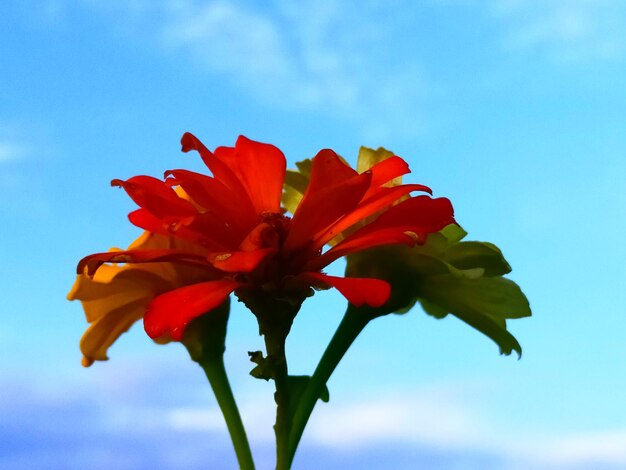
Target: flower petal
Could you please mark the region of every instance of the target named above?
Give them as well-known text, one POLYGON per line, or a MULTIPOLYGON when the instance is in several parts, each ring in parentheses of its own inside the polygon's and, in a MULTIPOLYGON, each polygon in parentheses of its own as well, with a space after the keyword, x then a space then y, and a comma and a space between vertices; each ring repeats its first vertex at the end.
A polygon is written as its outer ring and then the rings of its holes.
POLYGON ((213 266, 222 271, 232 273, 247 273, 252 271, 258 267, 264 260, 273 254, 275 254, 278 250, 274 248, 266 248, 247 252, 243 251, 215 254, 211 257, 213 266))
POLYGON ((267 212, 280 213, 280 205, 286 168, 286 161, 282 152, 275 146, 251 140, 241 135, 237 140, 233 153, 232 148, 222 147, 216 149, 215 155, 227 164, 232 169, 246 189, 246 190, 258 215, 267 212))
POLYGON ((371 223, 356 231, 350 238, 361 236, 380 230, 390 228, 395 228, 401 231, 409 231, 421 235, 436 232, 450 224, 455 223, 453 209, 450 201, 446 198, 432 198, 428 196, 417 196, 405 200, 386 211, 371 223))
POLYGON ((111 180, 111 185, 121 187, 125 190, 135 203, 166 223, 178 222, 190 220, 198 213, 190 202, 178 196, 175 191, 161 180, 147 176, 135 176, 125 181, 117 179, 111 180))
POLYGON ((308 270, 315 270, 322 269, 341 257, 371 248, 384 245, 403 244, 409 246, 414 246, 417 240, 417 235, 412 232, 404 232, 395 228, 387 228, 375 232, 369 233, 356 237, 350 237, 342 241, 320 256, 311 260, 304 268, 308 270))
MULTIPOLYGON (((387 183, 392 180, 410 172, 409 166, 407 162, 398 156, 393 156, 376 164, 369 169, 372 173, 372 188, 377 188, 387 183)), ((424 189, 428 192, 431 193, 430 189, 424 189)))
POLYGON ((89 255, 85 257, 78 263, 77 270, 77 274, 85 274, 92 277, 103 263, 148 263, 173 261, 180 263, 209 268, 209 270, 211 266, 203 256, 178 250, 162 249, 155 249, 153 250, 136 250, 114 251, 89 255))
POLYGON ((213 213, 221 220, 234 230, 238 232, 244 232, 249 229, 250 221, 256 221, 256 214, 252 211, 246 215, 241 213, 247 206, 241 206, 237 201, 237 197, 231 189, 215 178, 205 175, 186 170, 177 169, 166 171, 165 177, 174 177, 165 180, 171 184, 180 185, 190 198, 195 203, 202 207, 207 212, 213 213))
POLYGON ((307 192, 316 192, 324 188, 340 184, 358 175, 359 174, 346 163, 331 149, 322 149, 313 159, 310 180, 307 188, 307 192))
POLYGON ((313 245, 317 248, 321 248, 325 244, 339 234, 359 222, 375 214, 379 211, 391 205, 402 197, 413 191, 426 191, 430 189, 425 186, 417 184, 408 184, 389 188, 377 188, 375 192, 365 199, 351 212, 342 218, 324 232, 317 237, 313 245))
POLYGON ((168 292, 157 297, 151 302, 144 317, 144 328, 148 335, 154 339, 168 337, 176 341, 181 341, 186 326, 190 321, 199 316, 209 312, 221 304, 241 283, 230 279, 204 282, 187 286, 168 292))
POLYGON ((418 196, 406 200, 392 207, 381 215, 373 222, 361 228, 330 249, 320 257, 313 260, 307 265, 307 269, 321 269, 340 257, 369 248, 386 244, 402 243, 411 246, 416 242, 425 243, 427 234, 439 231, 444 227, 454 222, 452 207, 449 200, 445 198, 434 199, 427 196, 418 196))
MULTIPOLYGON (((238 213, 247 218, 254 216, 254 205, 251 200, 246 189, 234 170, 224 161, 211 152, 191 133, 185 133, 181 139, 182 151, 185 152, 192 150, 198 151, 203 161, 211 171, 216 179, 229 188, 232 192, 234 200, 239 208, 238 213)), ((257 220, 250 220, 249 223, 253 223, 257 220)))
POLYGON ((379 279, 367 278, 349 278, 330 276, 321 273, 307 272, 302 275, 312 280, 314 285, 317 281, 336 288, 349 302, 355 306, 369 305, 371 307, 380 307, 388 301, 391 293, 391 287, 387 282, 379 279))
POLYGON ((108 360, 107 352, 109 347, 125 332, 137 321, 142 318, 148 303, 149 299, 143 298, 111 310, 107 310, 106 315, 103 315, 92 323, 90 325, 84 333, 80 341, 80 349, 83 355, 82 364, 85 367, 89 367, 95 361, 101 361, 108 360))

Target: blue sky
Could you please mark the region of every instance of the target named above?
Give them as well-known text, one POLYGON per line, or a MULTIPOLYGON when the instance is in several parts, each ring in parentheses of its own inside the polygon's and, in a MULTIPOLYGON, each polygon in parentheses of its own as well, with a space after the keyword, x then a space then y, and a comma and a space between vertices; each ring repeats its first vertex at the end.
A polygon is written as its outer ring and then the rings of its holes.
MULTIPOLYGON (((180 153, 179 138, 186 130, 195 133, 209 148, 233 144, 239 134, 279 146, 292 164, 329 146, 354 163, 359 145, 387 147, 410 162, 412 173, 405 181, 426 184, 453 201, 457 219, 473 239, 493 242, 502 248, 533 307, 534 317, 509 324, 525 350, 521 360, 499 356, 496 345, 453 318, 436 321, 416 309, 404 316, 378 320, 363 333, 330 382, 331 402, 316 409, 294 468, 321 468, 610 469, 626 467, 626 374, 624 261, 626 149, 626 5, 618 0, 430 0, 259 2, 193 1, 7 0, 0 5, 0 198, 3 288, 0 327, 0 468, 232 468, 234 461, 216 405, 201 374, 178 345, 155 346, 137 325, 110 350, 111 361, 82 370, 77 343, 86 325, 79 305, 65 301, 77 260, 89 253, 126 245, 139 234, 125 219, 133 205, 123 192, 109 187, 109 180, 181 167, 200 170, 199 159, 180 153)), ((250 378, 246 351, 262 348, 252 315, 236 306, 229 327, 227 361, 261 469, 272 467, 272 386, 250 378)), ((324 291, 307 303, 297 319, 288 347, 294 373, 310 373, 343 312, 341 297, 324 291)))

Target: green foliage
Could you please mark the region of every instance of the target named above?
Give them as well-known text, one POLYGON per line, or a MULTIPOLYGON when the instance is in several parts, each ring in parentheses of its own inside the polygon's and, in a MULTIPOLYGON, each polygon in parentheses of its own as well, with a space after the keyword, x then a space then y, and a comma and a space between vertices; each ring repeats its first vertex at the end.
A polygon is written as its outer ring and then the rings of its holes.
MULTIPOLYGON (((289 396, 289 412, 291 417, 293 417, 300 400, 311 380, 311 376, 305 375, 289 375, 287 379, 287 385, 289 396)), ((329 402, 329 390, 325 384, 317 399, 321 400, 326 403, 329 402)))
POLYGON ((519 287, 512 281, 501 276, 512 271, 510 266, 499 249, 491 243, 461 240, 467 233, 457 225, 450 225, 438 233, 430 235, 426 244, 412 248, 401 246, 386 246, 349 256, 346 274, 353 277, 375 277, 386 280, 392 287, 392 297, 382 313, 407 313, 418 301, 426 313, 436 318, 443 318, 450 313, 492 339, 499 347, 501 353, 507 355, 514 351, 521 355, 521 347, 517 341, 507 330, 506 320, 530 316, 531 312, 528 301, 519 287))

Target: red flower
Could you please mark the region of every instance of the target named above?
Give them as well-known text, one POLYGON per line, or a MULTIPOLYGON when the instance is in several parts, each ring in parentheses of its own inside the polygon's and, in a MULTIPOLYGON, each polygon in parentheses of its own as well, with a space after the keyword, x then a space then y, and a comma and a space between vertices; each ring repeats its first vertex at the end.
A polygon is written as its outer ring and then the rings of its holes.
POLYGON ((167 337, 180 341, 185 327, 192 319, 217 307, 232 291, 258 288, 274 298, 302 302, 312 287, 321 288, 335 287, 354 305, 381 306, 389 299, 390 287, 385 281, 374 279, 332 277, 322 273, 322 269, 340 257, 376 246, 401 243, 407 245, 425 242, 426 236, 454 222, 452 208, 448 199, 425 196, 412 197, 394 205, 399 199, 413 191, 431 191, 423 185, 382 186, 391 180, 409 172, 407 163, 399 157, 392 157, 359 174, 342 161, 332 150, 322 150, 314 157, 309 185, 291 219, 280 208, 286 165, 285 157, 277 147, 240 137, 233 148, 220 146, 212 154, 193 134, 187 133, 181 139, 183 151, 197 150, 213 177, 185 170, 166 171, 164 181, 148 176, 136 176, 126 181, 113 180, 112 185, 123 187, 140 208, 129 215, 131 223, 150 232, 190 242, 198 248, 190 252, 173 249, 133 250, 89 255, 78 264, 78 274, 93 275, 103 263, 141 263, 168 262, 205 269, 210 280, 175 289, 157 296, 150 304, 144 318, 145 329, 152 338, 167 337), (360 222, 377 215, 374 221, 360 228, 324 253, 322 248, 340 233, 360 222))

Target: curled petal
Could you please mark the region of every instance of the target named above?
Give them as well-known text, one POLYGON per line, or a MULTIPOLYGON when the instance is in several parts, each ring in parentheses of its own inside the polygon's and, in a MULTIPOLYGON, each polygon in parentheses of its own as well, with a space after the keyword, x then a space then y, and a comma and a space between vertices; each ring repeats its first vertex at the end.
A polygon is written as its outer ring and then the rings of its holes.
POLYGON ((175 222, 187 223, 193 219, 197 212, 193 205, 188 201, 182 198, 170 187, 160 180, 149 176, 135 176, 125 181, 117 179, 111 180, 111 185, 121 187, 125 190, 135 203, 166 223, 175 222))
POLYGON ((238 208, 237 213, 245 220, 247 224, 254 224, 256 221, 256 216, 253 204, 244 185, 235 172, 227 163, 208 150, 192 133, 185 133, 181 139, 182 151, 187 152, 194 150, 198 151, 203 161, 211 171, 215 177, 232 191, 233 199, 238 208))
POLYGON ((235 231, 240 232, 244 232, 250 227, 246 224, 246 220, 254 218, 254 214, 248 214, 248 217, 241 217, 241 207, 237 202, 238 198, 237 195, 220 181, 209 176, 186 170, 177 169, 167 171, 165 174, 168 183, 172 185, 180 185, 189 196, 193 202, 199 205, 207 212, 214 214, 235 231))
POLYGON ((84 258, 78 263, 77 270, 77 274, 85 274, 92 277, 103 263, 149 263, 173 261, 194 266, 210 268, 210 265, 203 256, 178 250, 162 249, 155 249, 153 250, 137 250, 115 251, 93 254, 84 258))
POLYGON ((367 278, 349 278, 330 276, 321 273, 307 272, 302 275, 311 280, 313 285, 320 283, 323 285, 328 285, 336 288, 349 302, 355 306, 367 305, 376 308, 381 306, 388 301, 391 293, 391 287, 387 282, 379 279, 367 278))
POLYGON ((144 327, 147 334, 154 339, 166 337, 177 341, 181 340, 186 326, 191 320, 211 311, 221 304, 241 283, 230 279, 204 282, 183 287, 163 294, 155 298, 150 304, 144 318, 144 327))

